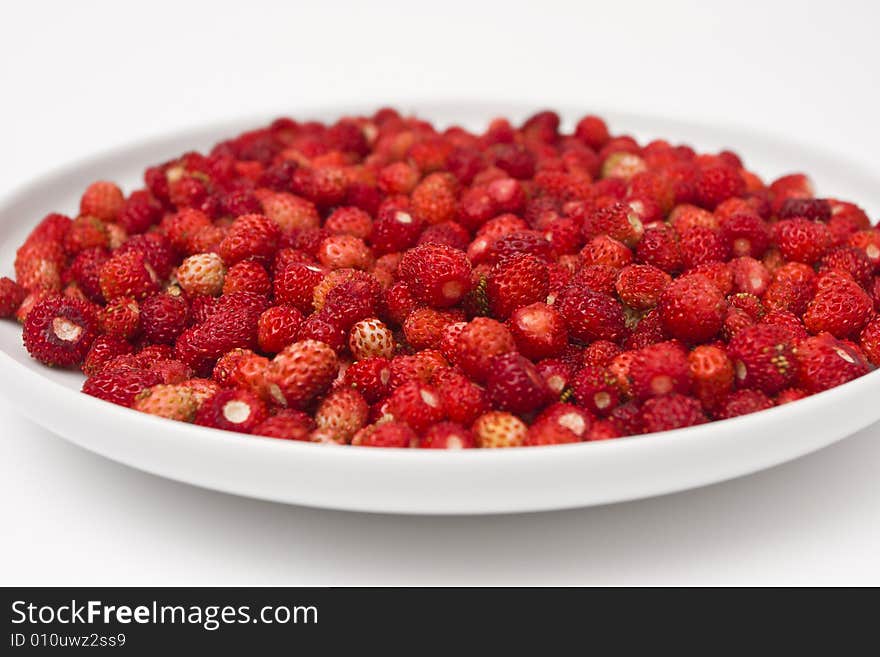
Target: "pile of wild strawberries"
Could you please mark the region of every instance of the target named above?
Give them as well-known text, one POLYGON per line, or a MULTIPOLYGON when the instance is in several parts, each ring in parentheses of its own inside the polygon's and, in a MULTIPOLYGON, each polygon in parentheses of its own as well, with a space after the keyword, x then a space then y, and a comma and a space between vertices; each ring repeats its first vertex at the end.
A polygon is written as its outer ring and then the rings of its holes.
POLYGON ((0 316, 19 318, 29 354, 49 366, 82 368, 88 395, 154 415, 226 430, 284 439, 378 447, 460 448, 526 446, 593 441, 679 428, 750 413, 793 401, 864 375, 880 362, 880 234, 859 206, 817 197, 804 174, 788 175, 766 184, 733 153, 699 154, 687 146, 611 135, 602 119, 587 115, 566 135, 555 112, 538 112, 519 127, 496 118, 481 135, 456 127, 442 129, 384 108, 369 117, 344 118, 331 125, 283 119, 215 146, 208 154, 193 152, 145 170, 145 187, 125 195, 113 182, 97 182, 85 189, 76 218, 50 213, 16 253, 16 281, 0 279, 0 316))

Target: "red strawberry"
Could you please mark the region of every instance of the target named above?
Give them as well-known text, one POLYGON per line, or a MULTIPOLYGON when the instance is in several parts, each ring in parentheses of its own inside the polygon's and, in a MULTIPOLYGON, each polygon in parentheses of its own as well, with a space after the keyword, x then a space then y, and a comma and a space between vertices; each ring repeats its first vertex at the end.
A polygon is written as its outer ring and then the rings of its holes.
POLYGON ((490 271, 487 281, 486 292, 492 314, 499 319, 507 319, 516 309, 534 302, 545 301, 549 290, 549 277, 546 264, 534 255, 526 254, 518 254, 510 257, 499 263, 490 271))
POLYGON ((369 357, 358 361, 349 366, 345 371, 343 379, 344 384, 357 389, 369 403, 375 403, 386 397, 390 392, 389 382, 391 376, 390 361, 384 357, 369 357))
POLYGON ((293 408, 300 408, 309 402, 328 387, 337 374, 339 365, 335 351, 326 344, 312 340, 303 340, 290 345, 283 350, 271 361, 266 376, 270 394, 277 403, 293 408))
POLYGON ((730 252, 718 231, 705 227, 695 226, 686 230, 680 235, 679 244, 684 270, 691 270, 697 267, 708 263, 725 261, 729 258, 730 252))
POLYGON ((294 306, 303 313, 310 313, 314 308, 313 304, 315 287, 325 278, 326 271, 322 267, 305 263, 297 262, 288 264, 276 270, 274 278, 274 294, 277 302, 294 306))
POLYGON ((798 364, 798 386, 811 394, 835 387, 865 374, 870 370, 870 366, 859 353, 850 346, 838 340, 828 333, 823 333, 817 336, 804 339, 798 343, 795 354, 798 364))
POLYGON ((659 316, 664 329, 671 336, 685 342, 698 343, 710 340, 716 336, 722 325, 726 308, 726 304, 723 295, 706 277, 699 275, 691 275, 674 280, 662 293, 658 306, 659 316))
POLYGON ((578 404, 592 413, 603 417, 608 415, 619 405, 621 398, 621 392, 617 384, 617 379, 614 373, 601 366, 588 364, 581 368, 571 383, 574 398, 578 404))
POLYGON ((26 290, 8 277, 2 277, 0 280, 0 318, 8 318, 13 316, 19 308, 27 295, 26 290))
POLYGON ((727 419, 752 413, 774 407, 774 402, 765 394, 759 390, 751 389, 743 389, 732 393, 723 401, 716 414, 716 419, 727 419))
POLYGON ((261 351, 269 353, 278 353, 295 340, 303 320, 302 313, 294 307, 289 305, 277 305, 269 308, 260 315, 258 322, 257 342, 261 351))
POLYGON ((406 252, 400 262, 398 269, 398 274, 416 298, 425 304, 440 308, 452 306, 462 299, 471 288, 471 269, 470 264, 464 252, 446 246, 434 244, 423 244, 406 252))
POLYGON ((122 192, 113 182, 99 181, 90 185, 83 194, 80 203, 80 214, 94 217, 103 221, 114 221, 126 202, 122 192))
POLYGON ((876 316, 865 326, 860 335, 859 343, 862 349, 870 361, 876 366, 880 366, 880 316, 876 316))
POLYGON ((133 297, 117 297, 109 302, 99 313, 99 321, 103 332, 126 339, 131 339, 139 333, 141 328, 141 314, 138 302, 133 297))
POLYGON ((265 268, 253 259, 239 262, 228 269, 223 280, 222 293, 229 294, 235 292, 249 292, 268 296, 272 290, 272 283, 265 268))
POLYGON ((820 259, 830 247, 831 236, 825 224, 800 217, 796 218, 783 220, 774 225, 773 232, 774 242, 786 260, 798 262, 811 265, 820 259))
POLYGON ((372 220, 369 214, 363 210, 359 208, 351 206, 344 206, 334 210, 325 222, 325 227, 331 234, 338 235, 350 235, 357 238, 364 239, 368 238, 372 230, 372 220))
POLYGON ((311 418, 302 412, 289 409, 285 409, 272 416, 267 418, 253 429, 251 433, 255 435, 280 439, 308 441, 311 424, 311 418))
POLYGON ((729 352, 734 364, 738 385, 744 388, 757 389, 767 394, 772 395, 791 385, 797 377, 797 362, 794 356, 791 334, 783 327, 763 324, 742 330, 730 341, 729 352))
POLYGON ((463 315, 455 312, 439 311, 432 308, 425 307, 416 309, 407 317, 403 325, 404 333, 408 344, 414 349, 435 349, 439 347, 445 327, 451 324, 456 323, 463 319, 463 315))
POLYGON ((484 381, 487 375, 491 359, 495 356, 515 351, 516 347, 514 340, 509 330, 501 323, 488 318, 479 317, 472 320, 461 330, 455 342, 452 361, 469 377, 479 382, 484 381))
POLYGON ((632 262, 633 254, 631 250, 621 242, 605 235, 601 235, 594 238, 581 250, 580 255, 585 266, 596 265, 605 265, 619 270, 632 262))
POLYGON ((135 190, 124 202, 116 218, 117 223, 130 235, 143 233, 161 220, 163 213, 162 204, 147 190, 135 190))
POLYGON ((412 211, 415 216, 429 224, 435 224, 455 219, 457 206, 458 184, 454 176, 448 173, 432 173, 427 176, 414 188, 410 197, 412 211))
POLYGON ((671 277, 665 272, 651 265, 629 265, 620 270, 616 278, 615 288, 620 299, 630 307, 637 310, 649 310, 657 305, 661 293, 671 282, 671 277))
POLYGON ((690 368, 686 351, 679 344, 672 342, 663 342, 642 348, 634 353, 629 370, 632 392, 640 400, 671 393, 688 394, 691 388, 690 368))
POLYGON ((388 208, 380 211, 375 221, 368 241, 377 255, 403 251, 415 245, 424 227, 424 222, 403 209, 388 208))
POLYGON ((418 447, 432 449, 458 449, 473 448, 477 446, 472 432, 460 424, 453 422, 440 422, 429 428, 418 442, 418 447))
POLYGON ((141 299, 157 291, 158 285, 154 273, 142 253, 135 251, 115 255, 102 265, 99 277, 100 285, 103 297, 109 301, 118 297, 127 296, 141 299))
POLYGON ((418 439, 413 430, 405 423, 393 421, 386 421, 376 424, 368 425, 356 433, 351 444, 366 447, 407 448, 416 443, 418 439))
POLYGON ((507 324, 519 352, 533 360, 538 360, 559 355, 566 348, 568 341, 568 332, 563 318, 555 308, 544 303, 539 302, 520 307, 513 312, 507 324))
POLYGON ((514 415, 500 411, 491 411, 482 415, 474 422, 472 429, 477 445, 482 448, 500 448, 521 446, 525 441, 528 431, 527 425, 514 415))
POLYGON ((593 343, 586 347, 582 356, 582 363, 585 365, 597 365, 605 368, 612 360, 622 352, 622 348, 612 342, 605 340, 600 340, 593 343))
POLYGON ((705 409, 710 410, 716 408, 732 389, 735 376, 734 366, 724 349, 713 345, 701 345, 694 348, 688 355, 688 361, 694 395, 699 399, 705 409))
POLYGON ((665 224, 647 229, 644 236, 636 248, 636 254, 639 261, 656 267, 670 274, 674 274, 681 270, 682 266, 681 252, 675 232, 665 224))
POLYGON ((468 426, 480 415, 489 410, 489 403, 486 393, 482 388, 451 368, 437 368, 431 375, 430 382, 440 397, 445 413, 449 420, 468 426))
POLYGON ((509 353, 493 357, 487 376, 487 393, 494 408, 520 414, 537 411, 550 401, 550 392, 541 376, 533 364, 526 358, 516 353, 509 353))
POLYGON ((228 389, 220 391, 200 407, 195 417, 195 423, 204 426, 243 433, 250 433, 259 425, 268 418, 268 414, 264 402, 251 392, 240 389, 228 389))
POLYGON ((871 285, 874 265, 862 249, 844 246, 829 250, 822 258, 819 265, 820 274, 830 271, 839 271, 848 275, 862 287, 867 289, 871 285))
POLYGON ((803 317, 807 330, 815 334, 827 332, 841 339, 857 335, 872 316, 874 307, 872 298, 849 277, 833 270, 819 277, 817 294, 810 303, 803 317))
POLYGON ((618 301, 609 296, 573 285, 564 290, 554 304, 566 323, 570 336, 576 340, 587 343, 597 340, 617 341, 623 335, 625 328, 623 309, 618 301))
POLYGON ((712 210, 722 202, 732 197, 741 196, 745 191, 745 184, 740 174, 735 168, 725 165, 708 166, 700 170, 695 183, 695 191, 697 204, 710 210, 712 210))
POLYGON ((767 249, 770 239, 770 232, 766 222, 755 213, 747 212, 740 212, 723 217, 720 222, 720 234, 727 251, 731 253, 736 257, 745 257, 760 258, 767 249))
POLYGON ((134 402, 136 395, 145 389, 161 383, 161 377, 158 373, 131 367, 105 367, 103 370, 87 379, 83 385, 82 391, 87 394, 123 406, 131 406, 134 402))
POLYGON ((164 280, 168 278, 171 273, 176 262, 176 256, 168 240, 159 233, 148 233, 150 234, 135 235, 129 238, 115 250, 114 255, 119 255, 135 251, 141 253, 157 279, 164 280))
POLYGON ((268 217, 260 214, 246 214, 236 218, 230 227, 219 248, 219 253, 226 265, 232 265, 247 258, 269 258, 274 254, 278 247, 281 232, 277 224, 268 217))
POLYGON ((644 235, 644 228, 638 215, 627 205, 623 203, 615 203, 609 206, 599 208, 586 215, 583 226, 583 234, 587 240, 591 240, 598 236, 605 235, 631 247, 635 246, 644 235))
POLYGON ((652 433, 672 430, 706 423, 707 419, 701 408, 700 403, 694 398, 674 393, 668 395, 651 398, 644 403, 641 410, 641 419, 644 433, 652 433))
POLYGON ((544 424, 560 428, 571 432, 577 440, 584 440, 595 419, 585 409, 566 403, 555 403, 548 407, 536 418, 534 425, 544 424))
POLYGON ((23 336, 24 344, 29 354, 37 360, 49 366, 68 367, 81 365, 98 333, 98 321, 94 307, 90 303, 53 295, 40 300, 28 313, 24 323, 23 336))
POLYGON ((529 427, 523 446, 541 446, 573 443, 580 442, 581 439, 573 432, 567 428, 556 424, 545 422, 536 422, 529 427))
POLYGON ((388 399, 388 411, 398 421, 404 422, 418 433, 423 432, 431 425, 441 420, 445 417, 441 398, 434 388, 414 380, 410 380, 397 387, 388 399))

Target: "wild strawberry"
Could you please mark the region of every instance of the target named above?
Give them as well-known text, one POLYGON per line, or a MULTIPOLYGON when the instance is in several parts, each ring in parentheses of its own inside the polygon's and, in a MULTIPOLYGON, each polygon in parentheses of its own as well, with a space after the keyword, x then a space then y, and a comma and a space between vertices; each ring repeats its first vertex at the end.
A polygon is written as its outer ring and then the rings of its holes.
POLYGON ((584 265, 605 265, 619 270, 632 262, 633 255, 629 248, 622 243, 606 235, 601 235, 592 239, 580 252, 584 265))
POLYGON ((880 230, 873 229, 871 230, 861 230, 849 236, 847 243, 850 247, 856 248, 863 252, 876 271, 880 266, 880 230))
POLYGON ((167 215, 160 223, 160 229, 166 236, 173 247, 181 254, 190 254, 195 252, 193 245, 195 236, 202 230, 212 228, 211 220, 206 214, 196 209, 187 208, 176 213, 167 215))
POLYGON ((229 294, 235 292, 249 292, 268 296, 272 290, 272 283, 266 270, 261 264, 252 260, 238 262, 227 270, 223 280, 222 294, 229 294))
POLYGON ((617 341, 623 334, 625 329, 623 309, 618 301, 609 296, 576 286, 571 286, 564 290, 554 304, 558 309, 566 324, 571 337, 585 343, 601 340, 617 341))
POLYGON ((546 422, 536 422, 529 427, 523 446, 541 446, 561 444, 566 444, 580 442, 581 438, 569 429, 563 426, 557 424, 546 422))
POLYGON ((721 404, 716 413, 716 419, 728 419, 772 408, 776 404, 764 392, 754 389, 742 389, 730 394, 721 404))
POLYGON ((775 398, 774 403, 778 406, 805 398, 808 393, 798 388, 790 388, 780 392, 775 398))
POLYGON ((584 349, 581 362, 585 365, 596 365, 604 367, 608 365, 610 361, 622 352, 621 347, 614 343, 606 340, 601 340, 592 343, 584 349))
POLYGON ((759 321, 764 316, 766 312, 760 299, 756 295, 742 292, 727 296, 727 301, 730 307, 739 309, 745 312, 753 321, 759 321))
POLYGON ((381 191, 386 195, 405 194, 409 194, 419 182, 420 176, 418 169, 409 163, 402 161, 397 161, 385 166, 378 172, 377 179, 377 183, 381 191))
POLYGON ((191 422, 195 416, 198 406, 197 400, 190 389, 180 384, 158 384, 145 389, 136 395, 132 407, 137 411, 169 419, 186 422, 191 422))
POLYGON ((29 354, 37 360, 49 366, 68 367, 81 365, 98 333, 98 321, 94 308, 87 302, 79 301, 56 295, 51 295, 38 302, 28 313, 24 323, 23 336, 24 344, 29 354))
POLYGON ((390 208, 386 210, 381 210, 373 224, 372 230, 368 240, 376 255, 404 251, 415 245, 425 225, 423 221, 406 210, 390 208))
POLYGON ((584 440, 594 420, 593 416, 586 410, 568 403, 558 403, 548 406, 536 419, 534 425, 542 424, 554 426, 571 432, 577 440, 584 440))
POLYGON ((686 394, 690 392, 691 384, 690 369, 686 351, 675 342, 665 342, 646 347, 634 352, 629 371, 632 393, 640 400, 671 393, 686 394))
POLYGON ((109 402, 128 407, 132 406, 138 393, 149 387, 162 383, 161 377, 158 373, 131 367, 106 367, 83 383, 82 391, 87 394, 109 402))
POLYGON ((707 228, 699 227, 694 227, 686 230, 681 234, 679 242, 683 265, 685 270, 690 270, 707 263, 726 261, 729 256, 729 250, 718 232, 707 228))
POLYGON ((131 344, 122 338, 108 335, 99 335, 92 344, 84 360, 82 367, 83 372, 87 377, 92 376, 103 370, 105 366, 119 356, 132 353, 133 349, 131 344))
POLYGON ((772 277, 770 273, 762 263, 750 257, 744 256, 732 260, 726 264, 733 276, 733 287, 736 292, 745 293, 759 297, 765 293, 770 284, 772 277))
POLYGON ((427 224, 433 224, 452 220, 456 217, 457 199, 457 182, 451 174, 445 173, 432 173, 424 178, 413 190, 410 197, 412 212, 427 224))
POLYGON ((305 340, 291 344, 279 353, 271 362, 266 377, 272 397, 279 404, 294 408, 302 407, 327 388, 337 374, 339 363, 335 351, 326 344, 312 340, 305 340))
POLYGON ((492 358, 487 377, 487 392, 493 407, 519 414, 537 411, 550 400, 550 393, 543 379, 533 364, 526 358, 516 353, 509 353, 492 358))
POLYGON ((717 165, 703 168, 699 171, 695 185, 695 192, 697 204, 707 209, 712 210, 722 202, 732 197, 741 196, 745 191, 745 184, 740 174, 735 168, 725 165, 717 165))
POLYGON ((269 416, 264 402, 251 392, 239 389, 228 389, 220 391, 200 407, 195 417, 195 423, 204 426, 243 433, 250 433, 269 416))
POLYGON ((723 218, 720 222, 720 236, 728 252, 732 253, 734 257, 745 257, 760 258, 768 248, 770 238, 768 226, 764 220, 754 213, 738 213, 723 218))
POLYGON ((357 322, 370 317, 374 317, 377 312, 382 290, 378 281, 372 275, 354 270, 352 276, 348 279, 331 288, 327 293, 321 308, 321 312, 332 317, 334 322, 347 330, 357 322))
POLYGON ((142 325, 139 303, 133 297, 117 297, 108 303, 99 313, 99 323, 104 333, 127 339, 131 339, 139 333, 142 325))
POLYGON ((84 193, 80 201, 80 214, 94 217, 103 221, 114 221, 125 204, 125 200, 122 191, 112 182, 100 181, 91 184, 84 193))
POLYGON ((394 421, 386 421, 380 423, 369 425, 358 431, 353 438, 351 444, 366 447, 409 448, 419 440, 413 430, 405 423, 394 421))
POLYGON ((829 250, 822 258, 819 265, 819 274, 829 271, 839 271, 848 275, 863 288, 868 288, 871 283, 874 266, 863 250, 855 248, 842 246, 829 250))
POLYGON ((439 308, 455 305, 471 288, 471 266, 464 252, 452 248, 434 244, 425 244, 414 248, 405 253, 399 264, 398 273, 402 281, 406 283, 415 297, 423 303, 439 308))
POLYGON ((647 166, 644 160, 636 154, 623 151, 619 151, 610 154, 604 161, 602 165, 601 174, 602 178, 618 178, 624 180, 628 180, 638 174, 647 170, 647 166))
POLYGON ((296 231, 313 230, 320 227, 320 216, 314 204, 307 199, 281 191, 273 193, 261 195, 260 199, 263 213, 284 233, 290 234, 296 231))
POLYGON ((680 248, 674 231, 666 225, 659 226, 648 228, 636 248, 636 254, 639 261, 656 267, 670 274, 677 274, 683 266, 680 248))
POLYGON ((874 316, 861 332, 859 338, 859 343, 867 358, 876 366, 880 365, 880 316, 874 316))
POLYGON ((448 367, 448 363, 439 351, 427 349, 410 355, 400 354, 391 359, 391 370, 390 385, 393 390, 404 383, 411 381, 428 382, 436 370, 448 367))
MULTIPOLYGON (((616 283, 619 273, 623 270, 607 265, 589 265, 580 268, 569 280, 569 284, 575 286, 581 286, 593 291, 612 297, 617 294, 616 283)), ((569 286, 565 285, 561 288, 560 292, 569 286)))
POLYGON ((418 441, 418 448, 439 449, 463 449, 476 447, 475 439, 471 431, 460 424, 453 422, 440 422, 430 427, 418 441))
POLYGON ((585 365, 575 376, 571 383, 574 398, 579 405, 596 415, 604 417, 611 413, 620 402, 621 397, 616 378, 614 374, 604 367, 596 365, 585 365))
POLYGON ((490 409, 488 397, 483 389, 452 368, 438 368, 431 374, 430 383, 439 396, 448 420, 469 426, 480 415, 490 409))
POLYGON ((722 326, 726 305, 723 295, 708 279, 700 275, 691 275, 674 280, 661 294, 658 306, 659 315, 664 329, 671 336, 685 342, 694 343, 705 342, 715 337, 722 326))
POLYGON ((452 360, 468 377, 478 382, 485 381, 491 360, 495 356, 515 351, 516 347, 514 340, 509 330, 501 323, 485 317, 479 317, 472 320, 460 331, 456 340, 452 360))
POLYGON ((212 368, 216 359, 230 350, 241 347, 249 348, 256 346, 258 317, 265 307, 265 301, 259 302, 259 297, 252 299, 248 298, 248 293, 236 293, 223 298, 228 300, 225 307, 218 307, 205 321, 184 331, 176 340, 174 350, 176 357, 191 367, 201 375, 212 368))
POLYGON ((615 284, 616 291, 620 299, 630 307, 637 310, 649 310, 657 305, 661 293, 671 282, 671 277, 665 272, 651 265, 628 265, 618 272, 615 284))
POLYGON ((482 448, 500 448, 521 446, 525 441, 529 428, 516 416, 506 412, 498 411, 491 411, 482 415, 474 422, 472 429, 477 445, 482 448))
POLYGON ((92 248, 102 248, 110 246, 110 242, 107 224, 99 219, 91 216, 80 216, 74 220, 64 237, 63 244, 65 252, 70 255, 75 255, 84 250, 92 248))
POLYGON ((546 358, 535 364, 537 369, 551 393, 555 397, 564 397, 567 393, 568 387, 574 375, 575 369, 571 364, 560 358, 546 358))
POLYGON ((337 442, 346 443, 350 441, 356 432, 366 425, 369 413, 369 406, 363 397, 356 389, 349 387, 344 387, 329 393, 321 402, 315 414, 315 421, 318 428, 332 431, 337 442))
POLYGON ((404 334, 407 342, 413 349, 435 349, 439 347, 445 327, 463 319, 463 315, 454 312, 440 311, 427 307, 414 309, 406 319, 403 325, 404 334))
POLYGON ((797 376, 797 365, 790 333, 783 327, 763 324, 742 330, 730 342, 729 353, 734 365, 738 385, 743 388, 757 389, 769 395, 775 394, 793 383, 797 376))
POLYGON ((732 389, 735 376, 734 366, 724 349, 713 345, 701 345, 694 348, 688 355, 688 361, 693 393, 700 401, 704 408, 711 411, 719 405, 732 389))
POLYGON ((62 286, 61 275, 61 270, 65 256, 62 248, 59 244, 52 242, 34 242, 25 244, 17 250, 14 265, 16 282, 28 291, 39 291, 53 292, 60 291, 62 286))
POLYGON ((811 394, 835 387, 865 374, 870 370, 869 364, 850 346, 838 340, 828 333, 823 333, 817 336, 804 339, 798 343, 795 354, 798 364, 798 386, 811 394))
POLYGON ((832 216, 831 207, 828 201, 824 199, 808 198, 793 198, 787 198, 782 201, 776 214, 779 219, 788 219, 799 217, 814 221, 828 222, 832 216))
POLYGON ((219 253, 225 263, 231 265, 247 258, 256 258, 260 259, 269 258, 274 254, 278 247, 281 232, 277 224, 268 217, 260 214, 247 214, 236 217, 223 240, 220 244, 219 253))
POLYGON ((281 351, 295 340, 303 320, 303 314, 294 307, 289 305, 277 305, 269 308, 260 315, 258 322, 257 342, 261 351, 274 354, 281 351))
POLYGON ((390 362, 386 357, 367 357, 352 364, 346 369, 343 378, 343 384, 358 390, 368 403, 375 403, 384 398, 391 392, 389 384, 391 375, 390 362))
POLYGON ((607 420, 599 420, 591 425, 585 438, 586 441, 595 441, 608 440, 623 437, 623 433, 613 421, 607 420))
POLYGON ((161 220, 163 213, 163 208, 160 202, 147 190, 136 190, 125 200, 116 217, 116 222, 130 235, 143 233, 161 220))
POLYGON ((642 222, 636 213, 628 205, 621 203, 615 203, 609 206, 599 208, 586 215, 583 225, 583 235, 589 241, 599 236, 605 235, 630 247, 635 246, 644 235, 644 228, 642 222))
POLYGON ((552 259, 552 249, 550 243, 543 234, 537 231, 522 230, 507 233, 492 240, 480 257, 475 258, 475 262, 484 262, 491 266, 496 264, 509 257, 520 254, 530 254, 548 262, 552 259))
POLYGON ((568 332, 563 318, 553 306, 538 302, 517 308, 511 316, 507 324, 519 352, 531 360, 538 360, 559 355, 567 345, 568 332))
POLYGON ((355 323, 351 329, 349 336, 349 347, 354 357, 359 360, 364 358, 377 357, 391 358, 394 351, 394 338, 390 329, 378 319, 370 318, 355 323))
POLYGON ((372 266, 373 260, 372 252, 362 239, 346 234, 330 235, 322 241, 318 250, 318 257, 322 265, 330 269, 348 268, 366 270, 372 266))
POLYGON ((369 214, 359 208, 350 206, 343 206, 333 211, 325 223, 325 227, 332 235, 349 235, 363 240, 369 237, 372 230, 372 220, 369 214))
POLYGON ((494 266, 488 275, 486 292, 491 310, 494 316, 500 319, 507 319, 516 309, 534 302, 545 301, 549 290, 549 277, 546 264, 534 255, 520 254, 508 258, 494 266))
POLYGON ((655 433, 693 426, 705 423, 708 419, 703 412, 699 402, 694 398, 675 393, 648 399, 641 408, 641 420, 644 433, 655 433))
POLYGON ((269 417, 251 430, 252 435, 289 440, 308 441, 309 437, 311 418, 302 412, 289 409, 285 409, 269 417))
POLYGON ((178 267, 176 273, 177 280, 182 289, 191 295, 208 295, 215 296, 220 294, 223 288, 226 272, 226 268, 222 259, 216 253, 201 253, 187 257, 178 267))
POLYGON ((418 433, 425 431, 429 426, 441 420, 445 417, 443 406, 440 397, 435 389, 415 380, 410 380, 397 387, 388 399, 388 411, 398 421, 404 422, 418 433))
POLYGON ((12 317, 19 308, 27 295, 26 290, 14 281, 7 277, 2 277, 0 280, 0 318, 7 318, 12 317))
POLYGON ((321 342, 327 345, 337 352, 341 352, 347 344, 347 328, 334 316, 327 312, 319 311, 307 316, 299 327, 296 337, 297 341, 310 340, 321 342))
POLYGON ((807 330, 815 334, 827 332, 838 338, 845 338, 857 335, 869 320, 873 312, 873 300, 852 279, 835 271, 831 271, 820 276, 817 282, 818 288, 816 295, 810 303, 803 318, 807 330))
POLYGON ((470 240, 470 236, 467 230, 460 224, 454 221, 447 221, 429 226, 420 236, 418 240, 418 244, 436 244, 448 246, 460 250, 467 250, 470 240))
POLYGON ((799 217, 783 220, 775 224, 773 228, 773 236, 775 244, 786 260, 798 262, 810 265, 819 260, 829 248, 831 241, 831 236, 825 224, 799 217))
POLYGON ((756 322, 747 312, 737 307, 729 307, 726 311, 721 331, 721 335, 722 339, 729 342, 741 331, 754 326, 756 322))
POLYGON ((276 270, 274 280, 274 294, 276 302, 294 306, 303 313, 311 312, 314 308, 313 303, 316 286, 324 279, 325 271, 322 267, 303 263, 290 263, 276 270))

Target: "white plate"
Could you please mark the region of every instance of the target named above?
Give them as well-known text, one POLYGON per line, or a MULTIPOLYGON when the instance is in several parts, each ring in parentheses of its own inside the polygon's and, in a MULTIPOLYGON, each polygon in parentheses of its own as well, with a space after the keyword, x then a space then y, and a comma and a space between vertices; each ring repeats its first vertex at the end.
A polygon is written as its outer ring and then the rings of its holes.
MULTIPOLYGON (((82 377, 75 373, 49 370, 30 359, 21 345, 20 327, 7 321, 0 323, 0 390, 34 421, 78 445, 144 471, 220 491, 281 502, 348 510, 419 514, 483 514, 572 508, 653 496, 722 481, 785 462, 835 442, 880 419, 880 371, 811 398, 748 416, 660 434, 594 443, 510 450, 467 450, 459 452, 332 447, 238 435, 161 419, 104 402, 79 393, 82 377)), ((51 173, 7 197, 0 205, 0 272, 10 274, 15 250, 35 223, 49 211, 75 212, 81 191, 94 179, 114 179, 130 188, 139 182, 144 167, 195 148, 205 149, 220 139, 267 122, 271 116, 195 130, 127 148, 51 173)), ((712 127, 652 118, 605 113, 614 132, 626 131, 640 138, 664 137, 706 149, 735 148, 749 167, 768 178, 792 171, 808 171, 821 194, 856 201, 876 218, 880 207, 880 182, 847 162, 749 131, 712 127)), ((458 123, 477 130, 495 115, 526 117, 531 108, 501 104, 462 103, 403 107, 442 124, 458 123)), ((292 114, 327 120, 370 108, 339 108, 315 111, 291 109, 292 114)), ((584 108, 562 109, 569 122, 584 113, 584 108)))

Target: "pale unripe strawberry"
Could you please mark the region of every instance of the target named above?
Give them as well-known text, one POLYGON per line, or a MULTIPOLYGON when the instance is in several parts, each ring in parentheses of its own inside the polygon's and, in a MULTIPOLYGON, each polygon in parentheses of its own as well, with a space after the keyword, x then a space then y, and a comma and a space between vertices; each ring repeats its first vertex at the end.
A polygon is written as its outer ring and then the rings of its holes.
POLYGON ((356 360, 377 356, 389 358, 394 354, 394 337, 392 332, 384 323, 377 319, 372 318, 358 321, 352 328, 349 337, 349 347, 356 360))
POLYGON ((191 388, 185 384, 175 384, 171 385, 159 384, 146 389, 137 395, 133 405, 133 409, 146 413, 169 419, 187 422, 192 422, 199 405, 199 401, 191 388))
POLYGON ((336 442, 345 443, 349 442, 356 432, 366 424, 369 416, 369 406, 360 393, 352 387, 342 387, 330 393, 321 403, 315 415, 315 421, 319 430, 328 430, 336 442))
POLYGON ((519 418, 512 414, 499 411, 491 411, 479 417, 475 422, 472 429, 477 445, 482 448, 518 447, 522 445, 528 432, 528 427, 519 418))
POLYGON ((200 253, 186 258, 177 269, 176 277, 182 289, 192 296, 201 294, 213 296, 219 295, 222 291, 226 272, 226 268, 220 256, 214 253, 200 253))

